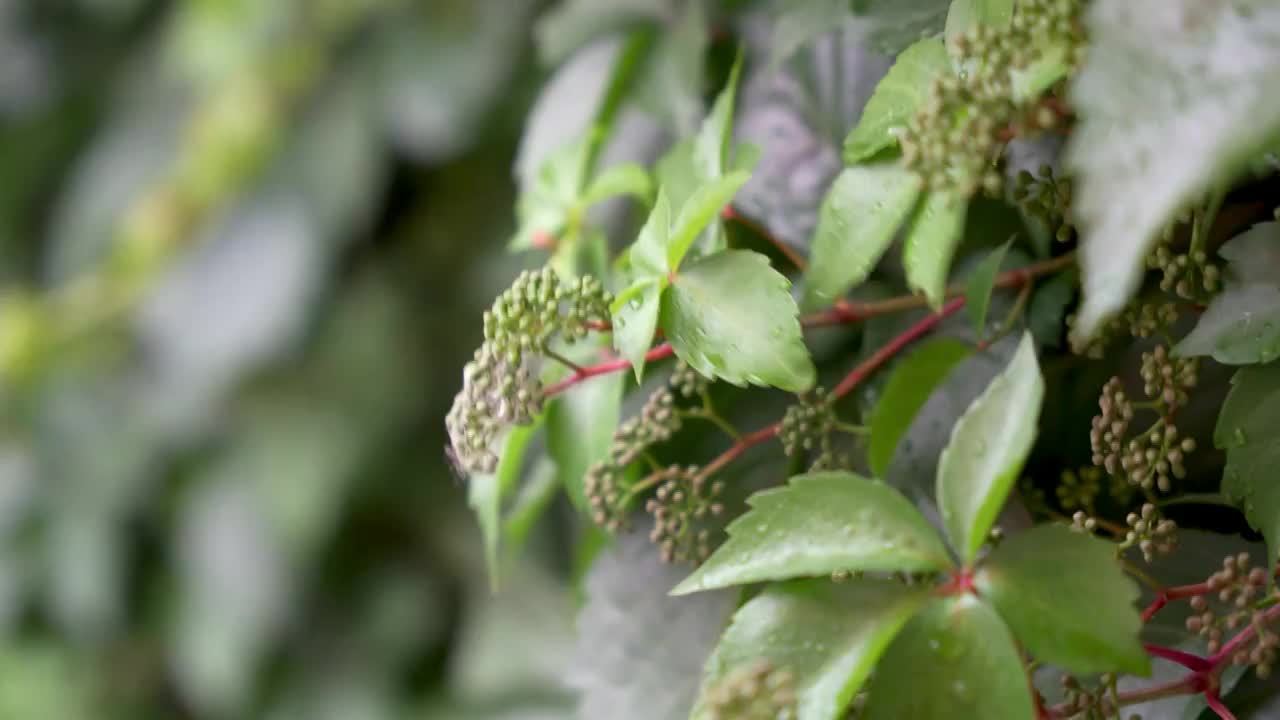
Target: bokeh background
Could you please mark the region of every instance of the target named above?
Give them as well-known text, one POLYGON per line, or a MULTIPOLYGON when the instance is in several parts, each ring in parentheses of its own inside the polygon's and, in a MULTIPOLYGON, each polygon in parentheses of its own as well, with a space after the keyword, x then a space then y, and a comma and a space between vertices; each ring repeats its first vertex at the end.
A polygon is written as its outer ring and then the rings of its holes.
POLYGON ((554 4, 529 0, 0 0, 0 370, 3 374, 3 434, 0 440, 0 719, 235 718, 374 720, 401 718, 563 718, 572 712, 561 669, 573 639, 566 538, 554 518, 538 526, 499 596, 489 593, 478 531, 444 459, 444 417, 481 330, 480 312, 530 258, 504 250, 514 228, 515 158, 526 115, 554 66, 536 53, 533 21, 554 4))

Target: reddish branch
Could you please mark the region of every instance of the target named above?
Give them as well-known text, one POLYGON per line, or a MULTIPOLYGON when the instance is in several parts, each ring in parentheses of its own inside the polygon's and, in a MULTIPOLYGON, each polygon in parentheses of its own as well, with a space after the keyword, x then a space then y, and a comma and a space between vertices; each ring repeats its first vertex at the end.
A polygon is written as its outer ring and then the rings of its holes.
MULTIPOLYGON (((589 378, 627 369, 631 366, 630 361, 624 358, 615 358, 595 365, 577 368, 574 372, 565 378, 545 388, 544 395, 548 397, 553 396, 589 378)), ((666 358, 673 354, 673 347, 668 343, 664 343, 649 350, 645 355, 646 363, 666 358)))
MULTIPOLYGON (((863 303, 839 302, 831 309, 799 318, 803 327, 820 327, 855 323, 873 317, 927 306, 924 296, 907 295, 880 301, 863 303)), ((1021 268, 1008 271, 997 276, 995 283, 996 288, 1019 287, 1036 278, 1062 270, 1074 263, 1074 254, 1068 254, 1021 268)), ((631 365, 626 359, 614 358, 595 365, 583 367, 564 379, 546 388, 544 392, 546 396, 556 395, 589 378, 626 369, 631 365)), ((948 288, 947 296, 954 298, 939 313, 925 318, 904 334, 913 333, 905 340, 898 338, 893 341, 905 345, 933 328, 941 320, 957 311, 963 303, 963 286, 948 288)), ((669 357, 673 350, 667 342, 653 348, 646 356, 646 362, 669 357)), ((856 385, 863 377, 855 377, 852 381, 847 377, 836 389, 836 395, 845 395, 854 385, 841 389, 848 381, 856 385)), ((593 322, 588 325, 593 330, 606 332, 611 330, 611 325, 603 322, 593 322)), ((902 348, 896 347, 864 373, 869 373, 902 348)), ((877 359, 883 349, 869 360, 877 359)), ((856 367, 850 377, 860 370, 856 367)))
MULTIPOLYGON (((1235 654, 1254 639, 1260 626, 1266 626, 1280 618, 1280 605, 1275 605, 1264 612, 1260 623, 1250 623, 1208 658, 1173 648, 1152 644, 1143 644, 1148 655, 1175 663, 1187 669, 1188 673, 1176 681, 1119 693, 1116 699, 1121 707, 1164 697, 1193 694, 1203 694, 1207 704, 1222 720, 1234 720, 1234 716, 1223 704, 1219 695, 1220 686, 1219 675, 1235 654)), ((1144 624, 1169 603, 1217 592, 1207 582, 1161 589, 1153 601, 1141 614, 1144 624)), ((1046 710, 1043 716, 1052 719, 1070 717, 1073 711, 1066 703, 1046 710)))
POLYGON ((871 374, 900 351, 907 345, 934 329, 941 321, 957 312, 965 304, 965 298, 959 297, 951 300, 938 313, 929 315, 917 322, 905 331, 880 348, 871 356, 854 368, 850 372, 833 390, 833 394, 837 399, 845 396, 871 374))

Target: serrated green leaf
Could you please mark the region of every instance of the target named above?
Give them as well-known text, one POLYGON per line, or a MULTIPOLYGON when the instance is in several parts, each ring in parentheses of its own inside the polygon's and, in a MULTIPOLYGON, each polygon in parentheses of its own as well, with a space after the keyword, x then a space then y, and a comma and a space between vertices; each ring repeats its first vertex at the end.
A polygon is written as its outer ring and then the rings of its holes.
POLYGON ((972 322, 977 337, 981 338, 985 329, 987 315, 996 277, 1012 240, 990 252, 973 271, 966 284, 966 310, 972 322))
POLYGON ((940 456, 937 483, 937 497, 944 526, 955 550, 966 564, 972 563, 1002 507, 1034 442, 1044 389, 1033 342, 1029 334, 1024 334, 1017 351, 1007 368, 994 380, 958 421, 947 446, 940 456))
POLYGON ((884 149, 896 146, 898 141, 896 133, 907 124, 928 98, 931 85, 934 80, 952 73, 951 63, 943 42, 935 37, 917 41, 899 55, 895 63, 878 85, 865 107, 858 124, 845 140, 843 155, 846 165, 854 165, 871 157, 884 149))
POLYGON ((758 492, 748 500, 752 509, 728 525, 729 539, 691 575, 671 592, 676 595, 760 581, 828 575, 836 571, 939 571, 952 565, 939 534, 901 493, 883 483, 840 471, 795 476, 787 486, 758 492))
POLYGON ((587 506, 583 486, 583 477, 592 464, 606 457, 612 442, 612 434, 620 419, 624 373, 614 373, 585 382, 555 398, 547 407, 547 438, 548 450, 557 467, 557 475, 569 498, 580 511, 585 511, 587 506))
POLYGON ((971 349, 963 343, 949 338, 939 338, 922 345, 896 366, 871 415, 868 459, 872 472, 878 477, 884 477, 899 441, 935 388, 948 374, 955 365, 970 355, 971 349))
POLYGON ((1026 673, 1009 629, 991 607, 972 594, 934 599, 906 625, 882 657, 871 684, 864 716, 868 720, 953 720, 957 718, 990 718, 1026 720, 1036 717, 1026 673))
POLYGON ((948 274, 954 253, 963 233, 967 204, 963 199, 944 192, 928 192, 910 222, 906 237, 903 258, 909 287, 924 293, 932 307, 939 308, 944 298, 948 274))
POLYGON ((948 11, 945 29, 945 39, 949 44, 955 37, 968 32, 980 25, 995 28, 1006 28, 1012 20, 1014 9, 1014 0, 953 0, 948 11))
POLYGON ((640 165, 633 163, 622 163, 608 168, 597 176, 584 191, 578 205, 585 208, 607 199, 622 195, 631 195, 647 202, 652 192, 652 183, 646 170, 640 165))
POLYGON ((491 588, 497 590, 499 583, 499 571, 498 556, 500 544, 502 501, 514 487, 519 478, 525 454, 534 432, 541 423, 541 417, 536 424, 513 427, 503 439, 499 463, 493 474, 474 474, 468 480, 468 503, 477 516, 483 540, 491 588))
POLYGON ((671 230, 670 238, 666 250, 666 261, 672 270, 677 268, 699 234, 719 216, 724 207, 730 203, 736 193, 750 177, 750 173, 746 171, 735 171, 709 181, 694 191, 682 208, 671 230))
POLYGON ((1057 524, 1041 525, 1003 541, 987 558, 975 576, 975 585, 983 597, 991 601, 1022 645, 1036 658, 1079 674, 1116 671, 1144 675, 1150 671, 1150 661, 1138 637, 1143 625, 1135 604, 1139 594, 1136 584, 1122 572, 1111 543, 1057 524))
POLYGON ((698 259, 681 270, 661 299, 661 324, 677 356, 704 375, 742 386, 749 384, 772 386, 797 393, 814 385, 816 371, 801 334, 797 305, 788 290, 790 281, 771 267, 766 257, 756 252, 732 250, 698 259))
POLYGON ((1280 4, 1258 0, 1225 0, 1208 5, 1200 0, 1103 0, 1093 3, 1088 12, 1089 54, 1073 88, 1072 103, 1081 119, 1073 133, 1067 162, 1078 178, 1072 207, 1081 227, 1084 298, 1074 333, 1085 340, 1128 301, 1140 284, 1148 252, 1162 230, 1180 208, 1215 187, 1228 183, 1280 132, 1280 95, 1272 91, 1280 84, 1280 4))
POLYGON ((1280 463, 1280 362, 1266 365, 1246 367, 1236 372, 1231 381, 1231 388, 1221 408, 1214 433, 1214 443, 1217 448, 1226 450, 1227 458, 1221 489, 1224 495, 1243 510, 1250 524, 1261 532, 1267 541, 1269 564, 1274 565, 1280 545, 1280 482, 1275 482, 1275 469, 1280 463))
POLYGON ((914 207, 921 191, 921 182, 917 176, 894 162, 845 168, 835 179, 821 207, 813 242, 811 263, 805 277, 805 306, 829 305, 852 287, 865 280, 890 245, 898 229, 914 207))
POLYGON ((638 281, 619 295, 614 304, 612 316, 614 346, 621 356, 630 362, 637 380, 642 378, 645 365, 645 356, 650 348, 657 328, 665 279, 638 281))
MULTIPOLYGON (((927 598, 927 592, 890 581, 866 579, 838 585, 825 581, 798 581, 775 586, 758 595, 739 609, 708 661, 702 684, 702 698, 720 683, 765 661, 778 670, 794 675, 798 717, 808 720, 834 720, 839 719, 889 643, 927 598)), ((710 715, 700 703, 692 714, 692 720, 709 720, 710 715)))
POLYGON ((652 279, 665 276, 672 267, 667 264, 668 252, 668 244, 671 239, 671 209, 664 188, 660 189, 652 210, 645 224, 641 229, 630 251, 631 264, 637 275, 637 279, 652 279))
POLYGON ((685 138, 672 146, 655 164, 654 175, 657 184, 668 197, 673 208, 681 208, 700 186, 703 181, 694 163, 693 152, 694 143, 692 138, 685 138))
POLYGON ((1211 355, 1219 362, 1232 365, 1270 362, 1280 356, 1280 223, 1269 222, 1259 224, 1223 245, 1218 254, 1228 260, 1226 289, 1215 296, 1206 310, 1199 318, 1195 328, 1177 345, 1176 354, 1183 356, 1211 355))
POLYGON ((1196 326, 1176 347, 1175 354, 1186 357, 1210 355, 1219 362, 1230 365, 1265 363, 1280 357, 1280 286, 1268 285, 1249 285, 1228 289, 1218 294, 1198 319, 1196 326))
POLYGON ((740 51, 736 58, 725 86, 714 101, 711 111, 703 122, 694 141, 693 154, 695 166, 705 178, 719 178, 724 172, 728 164, 733 131, 733 122, 736 93, 744 55, 740 51))

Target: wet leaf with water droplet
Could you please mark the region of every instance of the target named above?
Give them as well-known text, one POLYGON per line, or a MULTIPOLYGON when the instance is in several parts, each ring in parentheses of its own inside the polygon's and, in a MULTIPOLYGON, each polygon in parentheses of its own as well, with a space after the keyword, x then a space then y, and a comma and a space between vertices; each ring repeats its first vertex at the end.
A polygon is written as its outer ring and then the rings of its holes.
POLYGON ((1275 248, 1280 242, 1280 222, 1260 223, 1228 242, 1218 252, 1228 261, 1226 289, 1214 297, 1206 311, 1200 316, 1194 329, 1177 346, 1176 353, 1183 356, 1210 355, 1220 363, 1237 365, 1271 361, 1280 356, 1280 259, 1275 248))
POLYGON ((661 325, 678 356, 704 375, 719 378, 738 385, 769 385, 796 392, 811 388, 817 375, 801 334, 796 303, 785 287, 786 279, 769 265, 767 258, 752 251, 732 250, 701 258, 683 267, 661 302, 661 325))
POLYGON ((1034 718, 1035 711, 1023 665, 1011 634, 994 609, 972 594, 934 599, 905 626, 881 658, 869 689, 864 717, 868 720, 953 720, 957 718, 1034 718))
POLYGON ((952 74, 951 63, 942 40, 935 38, 927 38, 916 42, 900 54, 867 103, 858 124, 846 139, 843 152, 845 163, 851 165, 865 161, 885 149, 897 145, 896 131, 903 128, 928 99, 932 80, 952 74))
POLYGON ((1053 524, 1038 526, 1002 542, 983 563, 974 581, 982 596, 992 602, 1025 648, 1036 658, 1079 674, 1116 671, 1145 675, 1150 671, 1150 661, 1139 640, 1142 623, 1135 602, 1138 598, 1138 587, 1120 570, 1112 543, 1053 524))
POLYGON ((822 205, 813 244, 810 266, 805 276, 805 305, 811 307, 830 304, 846 291, 865 280, 890 245, 898 229, 916 204, 921 188, 920 179, 894 162, 851 167, 842 171, 831 187, 822 205))
POLYGON ((939 308, 943 300, 952 259, 963 232, 967 208, 967 200, 942 191, 927 193, 909 224, 903 254, 908 283, 913 289, 924 293, 932 307, 939 308))
POLYGON ((1250 524, 1262 532, 1267 541, 1270 562, 1274 564, 1280 545, 1280 482, 1276 482, 1275 471, 1280 465, 1280 362, 1266 365, 1246 367, 1236 372, 1231 381, 1231 389, 1221 408, 1214 436, 1214 445, 1227 451, 1227 463, 1220 492, 1243 510, 1250 524))
POLYGON ((760 581, 827 575, 837 571, 937 571, 952 565, 941 538, 905 497, 889 486, 848 473, 830 472, 796 476, 787 486, 756 493, 749 501, 752 509, 728 526, 729 539, 693 574, 672 591, 677 594, 760 581))
MULTIPOLYGON (((790 582, 772 587, 740 607, 706 666, 702 689, 703 697, 722 680, 763 660, 776 669, 792 673, 796 680, 798 716, 807 720, 838 720, 892 639, 927 598, 927 591, 886 580, 864 579, 836 585, 825 579, 790 582)), ((701 704, 693 711, 692 720, 706 720, 711 716, 701 704)))
POLYGON ((1018 349, 1009 365, 970 406, 954 427, 950 440, 940 457, 937 480, 937 497, 943 522, 953 546, 966 564, 972 562, 1002 507, 1034 442, 1044 391, 1044 384, 1035 354, 1035 346, 1029 334, 1024 334, 1018 349))

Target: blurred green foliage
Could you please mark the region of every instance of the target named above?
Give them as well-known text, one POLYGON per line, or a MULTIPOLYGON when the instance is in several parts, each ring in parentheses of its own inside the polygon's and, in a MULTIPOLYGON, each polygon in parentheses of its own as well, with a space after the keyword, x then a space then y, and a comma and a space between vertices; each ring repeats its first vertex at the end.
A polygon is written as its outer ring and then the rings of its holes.
POLYGON ((0 476, 0 718, 208 718, 335 719, 565 717, 572 703, 556 669, 571 646, 571 599, 564 589, 563 543, 549 522, 534 529, 527 558, 506 577, 507 594, 489 595, 477 529, 445 464, 443 418, 479 332, 479 312, 525 260, 503 251, 513 226, 513 162, 520 130, 543 76, 529 27, 543 2, 509 0, 0 0, 0 365, 5 373, 0 476))

